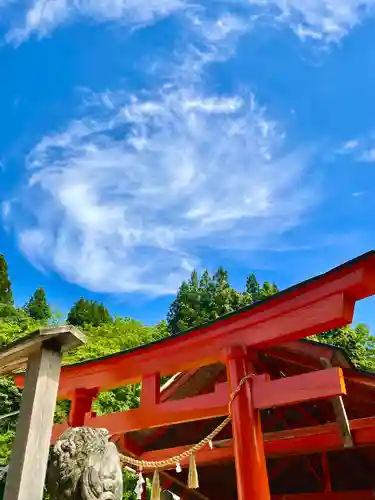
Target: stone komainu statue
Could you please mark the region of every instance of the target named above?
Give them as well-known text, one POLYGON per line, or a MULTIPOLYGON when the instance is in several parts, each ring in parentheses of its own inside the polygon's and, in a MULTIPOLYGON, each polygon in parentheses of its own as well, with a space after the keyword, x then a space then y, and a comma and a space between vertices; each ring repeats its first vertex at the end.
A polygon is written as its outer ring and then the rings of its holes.
POLYGON ((123 480, 119 454, 114 444, 109 441, 109 435, 107 429, 97 429, 84 427, 70 429, 61 435, 52 450, 47 472, 47 490, 52 500, 121 500, 123 495, 123 480))

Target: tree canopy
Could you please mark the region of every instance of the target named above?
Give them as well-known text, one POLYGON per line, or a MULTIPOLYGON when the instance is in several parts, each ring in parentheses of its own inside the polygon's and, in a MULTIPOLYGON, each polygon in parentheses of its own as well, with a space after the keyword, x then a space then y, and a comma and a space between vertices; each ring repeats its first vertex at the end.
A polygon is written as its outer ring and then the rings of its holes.
POLYGON ((70 324, 78 327, 82 327, 85 325, 89 325, 98 326, 103 323, 111 322, 112 320, 111 316, 109 312, 102 303, 100 303, 94 300, 87 300, 81 297, 72 307, 68 314, 67 321, 70 324))
POLYGON ((38 288, 31 297, 24 307, 25 312, 32 318, 38 321, 43 322, 47 322, 51 317, 51 309, 47 301, 46 293, 43 288, 38 288))
POLYGON ((6 304, 13 305, 13 296, 11 287, 11 283, 8 274, 8 266, 6 261, 4 255, 0 254, 0 304, 6 304))
POLYGON ((216 319, 221 316, 262 299, 279 291, 277 286, 266 281, 261 285, 253 273, 247 277, 244 291, 240 292, 230 286, 228 272, 222 267, 219 268, 212 276, 206 269, 199 278, 197 271, 193 271, 188 281, 183 281, 178 290, 176 297, 171 304, 167 314, 167 321, 170 332, 174 334, 187 329, 195 327, 208 321, 216 319))

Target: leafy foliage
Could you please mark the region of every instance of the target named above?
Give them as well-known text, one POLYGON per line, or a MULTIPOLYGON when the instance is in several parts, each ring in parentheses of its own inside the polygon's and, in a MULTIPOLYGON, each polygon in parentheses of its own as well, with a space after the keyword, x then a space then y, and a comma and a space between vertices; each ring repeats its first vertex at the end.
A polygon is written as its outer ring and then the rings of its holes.
POLYGON ((0 303, 5 304, 13 304, 13 297, 12 293, 11 284, 8 274, 8 266, 6 261, 4 255, 0 254, 0 303))
POLYGON ((344 349, 355 366, 358 368, 371 371, 375 371, 375 339, 371 334, 369 328, 363 324, 358 324, 355 328, 347 326, 316 335, 311 339, 321 342, 336 346, 344 349))
POLYGON ((75 326, 80 327, 84 327, 85 325, 89 325, 98 326, 103 323, 110 322, 112 319, 109 311, 105 308, 103 304, 93 300, 87 300, 82 297, 73 305, 70 311, 67 318, 68 323, 75 326))
POLYGON ((252 298, 250 299, 254 302, 261 299, 261 289, 257 279, 254 273, 252 273, 247 277, 246 282, 246 289, 245 287, 246 293, 252 298))
POLYGON ((24 307, 25 312, 32 318, 43 323, 47 323, 51 316, 52 315, 50 306, 49 306, 45 292, 43 288, 38 288, 34 293, 27 303, 24 307))
POLYGON ((212 320, 276 293, 279 291, 276 285, 265 281, 261 286, 254 274, 250 274, 247 279, 244 292, 239 292, 230 286, 228 279, 228 273, 223 267, 219 267, 212 277, 206 269, 200 278, 197 272, 193 271, 189 280, 183 282, 177 292, 177 296, 170 306, 167 316, 167 321, 170 332, 174 334, 212 320))
MULTIPOLYGON (((232 288, 228 281, 228 274, 221 266, 214 275, 210 276, 206 269, 200 278, 195 270, 188 281, 182 283, 173 302, 170 307, 167 316, 168 328, 172 334, 195 327, 203 323, 217 318, 222 315, 272 295, 279 291, 277 285, 266 281, 261 286, 253 272, 246 279, 245 291, 241 293, 232 288)), ((367 370, 375 371, 375 340, 366 325, 360 324, 355 327, 347 326, 319 334, 310 338, 315 341, 330 344, 344 349, 356 367, 367 370)))

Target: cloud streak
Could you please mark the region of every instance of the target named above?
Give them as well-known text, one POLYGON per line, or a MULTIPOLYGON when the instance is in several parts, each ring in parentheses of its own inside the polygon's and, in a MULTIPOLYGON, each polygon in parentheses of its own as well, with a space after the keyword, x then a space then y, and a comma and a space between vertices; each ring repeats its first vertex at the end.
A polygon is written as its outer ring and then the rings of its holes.
POLYGON ((335 152, 338 155, 347 155, 354 158, 356 162, 363 163, 375 163, 375 134, 374 132, 365 137, 356 139, 352 139, 347 141, 338 148, 335 152))
POLYGON ((26 12, 23 23, 19 26, 11 29, 7 35, 7 42, 21 43, 32 35, 43 37, 49 34, 60 25, 82 18, 89 18, 99 23, 105 21, 126 23, 128 25, 149 24, 170 14, 183 6, 182 0, 80 0, 35 0, 31 7, 26 12))
POLYGON ((313 40, 326 43, 338 42, 352 29, 374 13, 375 0, 233 0, 226 2, 213 2, 209 5, 202 1, 194 2, 190 0, 34 0, 24 14, 22 23, 11 29, 7 36, 8 42, 19 44, 33 35, 43 37, 51 33, 56 27, 80 19, 90 19, 98 23, 107 22, 114 22, 129 26, 149 24, 172 14, 184 12, 189 20, 197 18, 190 12, 211 13, 224 8, 228 11, 236 11, 239 15, 220 18, 222 25, 204 24, 208 34, 213 40, 227 29, 232 30, 233 22, 249 29, 260 22, 264 25, 286 25, 302 40, 313 40))
MULTIPOLYGON (((374 14, 375 0, 265 0, 268 5, 274 4, 279 10, 280 14, 279 21, 289 24, 293 31, 303 40, 308 39, 322 40, 328 42, 337 42, 342 38, 352 29, 363 21, 367 17, 374 14)), ((253 0, 256 4, 258 0, 253 0)))

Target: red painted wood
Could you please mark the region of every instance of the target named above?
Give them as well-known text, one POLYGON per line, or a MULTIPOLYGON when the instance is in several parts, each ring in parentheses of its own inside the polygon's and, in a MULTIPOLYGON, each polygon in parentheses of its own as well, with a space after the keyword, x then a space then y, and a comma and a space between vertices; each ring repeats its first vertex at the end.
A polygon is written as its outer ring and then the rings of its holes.
MULTIPOLYGON (((189 422, 212 418, 219 416, 226 416, 228 413, 228 398, 227 383, 217 384, 215 392, 212 393, 174 401, 170 401, 152 406, 152 410, 148 407, 94 417, 86 420, 85 425, 97 428, 107 428, 111 434, 119 434, 132 432, 138 430, 173 425, 180 423, 189 422)), ((54 429, 53 436, 61 434, 61 430, 66 429, 65 424, 55 424, 54 429)))
MULTIPOLYGON (((216 448, 212 450, 207 446, 196 454, 196 462, 199 467, 211 465, 222 462, 233 461, 233 449, 232 440, 228 440, 228 445, 224 447, 216 448)), ((152 451, 141 454, 142 460, 147 460, 154 461, 154 457, 157 457, 156 460, 163 460, 179 454, 179 453, 187 450, 190 446, 182 446, 168 449, 152 451)), ((180 464, 182 468, 189 468, 189 458, 183 460, 181 460, 180 464)), ((173 465, 165 467, 166 470, 174 470, 176 466, 173 465)))
POLYGON ((323 482, 324 492, 328 493, 332 491, 331 478, 329 462, 328 456, 326 451, 325 451, 323 452, 322 453, 322 462, 323 482))
MULTIPOLYGON (((181 423, 203 420, 227 415, 229 400, 227 383, 217 384, 213 393, 156 404, 159 396, 157 383, 158 377, 152 376, 145 378, 141 398, 141 408, 122 412, 92 417, 88 414, 84 424, 98 428, 106 427, 111 434, 127 433, 148 428, 164 427, 181 423)), ((253 402, 255 408, 262 409, 292 404, 316 399, 327 398, 345 394, 345 386, 340 367, 327 369, 277 380, 269 381, 265 375, 255 377, 253 383, 253 402)))
MULTIPOLYGON (((276 457, 288 455, 300 455, 326 451, 342 449, 342 441, 336 424, 327 424, 318 426, 303 428, 264 434, 264 449, 267 457, 276 457)), ((232 440, 228 439, 220 443, 220 447, 211 450, 208 446, 196 454, 196 458, 197 464, 201 466, 223 461, 228 461, 233 460, 233 449, 232 440)), ((350 423, 355 443, 359 441, 363 445, 371 445, 375 444, 375 418, 354 419, 350 423)), ((142 459, 152 461, 163 460, 180 454, 188 449, 191 445, 147 452, 141 455, 142 459)), ((188 467, 188 461, 186 460, 181 463, 182 467, 188 467)))
MULTIPOLYGON (((237 482, 237 496, 239 500, 270 500, 270 493, 268 481, 267 470, 259 410, 255 408, 253 403, 252 380, 247 380, 243 385, 241 390, 233 401, 232 412, 233 443, 237 482)), ((233 393, 248 372, 246 350, 240 349, 232 349, 228 352, 227 365, 228 379, 231 392, 233 393)))
POLYGON ((92 401, 97 397, 98 393, 98 389, 77 389, 74 393, 71 400, 71 405, 69 413, 68 420, 69 426, 73 427, 77 427, 85 425, 85 421, 88 413, 90 417, 91 415, 92 401))
MULTIPOLYGON (((297 339, 352 322, 355 301, 375 293, 374 267, 375 263, 375 253, 372 252, 343 267, 337 268, 313 280, 292 288, 242 311, 184 335, 170 337, 164 341, 133 351, 83 364, 63 367, 59 392, 60 398, 65 397, 77 387, 94 387, 100 384, 100 390, 108 389, 131 383, 139 382, 144 375, 159 371, 162 376, 223 360, 221 354, 224 348, 240 344, 261 348, 297 339)), ((17 384, 22 386, 23 382, 22 378, 16 376, 17 384)))
POLYGON ((331 398, 335 396, 346 394, 345 383, 341 368, 331 368, 270 381, 265 381, 260 378, 254 379, 253 398, 254 404, 256 408, 261 409, 300 403, 306 401, 331 398))
POLYGON ((159 372, 155 374, 147 375, 142 378, 141 396, 140 401, 140 405, 142 409, 149 408, 159 404, 160 400, 160 377, 159 372))
MULTIPOLYGON (((202 420, 227 415, 229 401, 227 383, 217 384, 213 393, 156 404, 158 399, 157 384, 158 377, 152 377, 145 379, 144 387, 141 398, 141 408, 124 412, 120 412, 97 417, 87 413, 91 407, 91 400, 87 400, 82 414, 74 420, 69 420, 71 426, 86 424, 97 428, 106 427, 111 434, 127 433, 147 428, 163 427, 180 423, 202 420)), ((268 381, 265 375, 255 377, 253 383, 253 404, 257 409, 269 408, 322 398, 328 398, 345 394, 345 385, 340 368, 331 368, 278 380, 268 381)), ((56 424, 53 434, 54 438, 67 428, 66 424, 56 424)))
MULTIPOLYGON (((100 391, 140 381, 142 377, 154 371, 164 375, 190 369, 194 366, 200 366, 223 361, 223 349, 241 343, 248 345, 259 344, 262 338, 268 341, 283 341, 293 338, 300 338, 350 323, 353 315, 353 301, 339 294, 314 303, 301 310, 289 312, 281 317, 277 317, 244 329, 240 329, 227 332, 225 325, 215 330, 202 330, 197 337, 193 332, 185 337, 183 347, 181 347, 181 338, 173 336, 154 346, 150 345, 136 351, 80 365, 67 366, 62 369, 62 375, 60 379, 59 398, 68 398, 68 394, 78 387, 89 388, 100 384, 100 391)), ((14 379, 20 387, 23 383, 23 378, 18 376, 14 379)))

